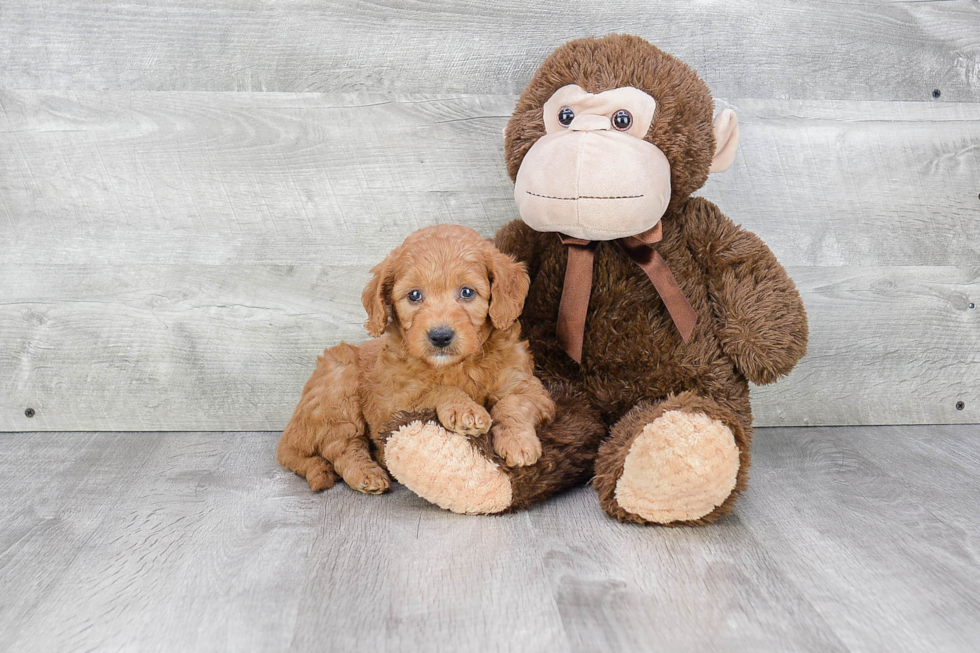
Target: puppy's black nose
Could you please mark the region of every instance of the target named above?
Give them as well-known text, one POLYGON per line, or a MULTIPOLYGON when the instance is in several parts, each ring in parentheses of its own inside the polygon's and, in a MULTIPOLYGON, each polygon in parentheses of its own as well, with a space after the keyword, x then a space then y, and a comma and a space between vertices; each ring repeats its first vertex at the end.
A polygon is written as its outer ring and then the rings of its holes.
POLYGON ((428 338, 432 345, 439 348, 443 348, 452 343, 455 334, 453 329, 451 327, 441 326, 429 330, 428 334, 428 338))

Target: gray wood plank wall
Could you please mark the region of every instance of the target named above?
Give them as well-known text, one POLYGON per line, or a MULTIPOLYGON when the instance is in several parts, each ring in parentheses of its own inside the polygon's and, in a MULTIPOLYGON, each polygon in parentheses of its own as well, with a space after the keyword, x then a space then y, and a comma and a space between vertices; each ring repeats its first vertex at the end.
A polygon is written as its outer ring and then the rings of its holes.
POLYGON ((370 266, 414 228, 437 222, 463 222, 487 235, 517 215, 502 158, 501 132, 517 95, 546 54, 568 38, 619 31, 639 34, 693 65, 711 86, 719 107, 734 107, 742 122, 742 146, 733 169, 711 179, 701 193, 767 241, 801 287, 811 320, 811 354, 786 381, 754 392, 757 422, 766 425, 980 422, 980 170, 980 3, 968 1, 895 3, 773 2, 762 12, 754 2, 461 2, 246 2, 230 4, 5 0, 0 9, 0 430, 277 430, 285 424, 319 350, 338 341, 363 339, 359 294, 370 266))

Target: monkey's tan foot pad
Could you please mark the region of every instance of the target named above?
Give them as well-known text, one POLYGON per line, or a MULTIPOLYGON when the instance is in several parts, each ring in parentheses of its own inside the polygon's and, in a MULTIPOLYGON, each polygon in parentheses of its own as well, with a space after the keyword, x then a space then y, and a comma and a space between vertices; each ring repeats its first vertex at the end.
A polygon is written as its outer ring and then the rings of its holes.
POLYGON ((419 496, 444 509, 461 514, 486 514, 497 513, 509 508, 513 500, 511 482, 507 474, 496 464, 479 453, 470 443, 468 437, 451 432, 432 422, 414 421, 395 430, 387 440, 384 453, 387 466, 392 476, 419 496))
POLYGON ((650 522, 663 524, 695 520, 707 515, 724 502, 734 489, 739 468, 739 452, 732 432, 726 425, 701 413, 691 413, 676 410, 668 411, 644 427, 631 446, 624 463, 623 472, 616 485, 615 499, 622 508, 650 522))

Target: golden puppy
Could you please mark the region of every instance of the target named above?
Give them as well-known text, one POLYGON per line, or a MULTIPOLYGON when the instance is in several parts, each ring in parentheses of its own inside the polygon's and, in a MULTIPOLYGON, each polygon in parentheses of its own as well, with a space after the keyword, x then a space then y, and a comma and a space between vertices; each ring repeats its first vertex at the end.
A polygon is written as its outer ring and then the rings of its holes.
POLYGON ((492 431, 494 450, 511 466, 532 465, 542 454, 535 428, 554 419, 555 405, 533 372, 533 364, 526 342, 520 341, 519 317, 530 282, 524 268, 467 227, 441 224, 414 232, 377 267, 361 298, 368 315, 367 332, 375 338, 357 347, 342 343, 325 351, 303 391, 302 397, 278 444, 277 461, 307 479, 312 491, 332 487, 338 472, 349 486, 365 493, 381 493, 390 487, 380 446, 378 463, 370 455, 369 438, 380 438, 382 428, 400 411, 434 410, 445 429, 477 437, 492 431))

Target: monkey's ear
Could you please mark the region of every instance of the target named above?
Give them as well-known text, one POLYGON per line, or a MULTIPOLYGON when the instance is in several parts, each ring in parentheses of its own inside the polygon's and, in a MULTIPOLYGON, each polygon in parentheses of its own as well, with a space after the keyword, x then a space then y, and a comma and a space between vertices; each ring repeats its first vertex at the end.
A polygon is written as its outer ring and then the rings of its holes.
POLYGON ((387 298, 388 288, 392 271, 392 260, 394 251, 387 258, 371 270, 372 277, 362 293, 362 302, 368 316, 365 327, 370 337, 380 337, 386 330, 389 318, 389 304, 387 298))
POLYGON ((523 263, 519 263, 509 256, 487 243, 487 263, 491 279, 491 292, 489 316, 494 327, 498 329, 506 329, 516 321, 522 312, 525 299, 529 289, 530 280, 523 263))
POLYGON ((728 169, 735 159, 739 138, 739 129, 736 114, 730 109, 725 109, 713 120, 713 131, 716 147, 709 173, 720 172, 728 169))

